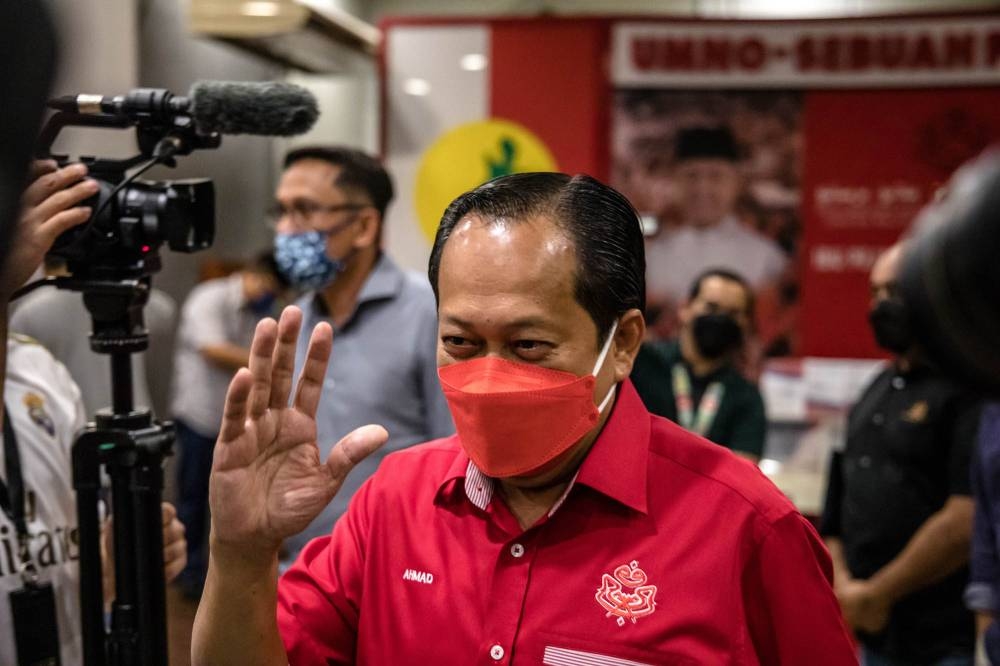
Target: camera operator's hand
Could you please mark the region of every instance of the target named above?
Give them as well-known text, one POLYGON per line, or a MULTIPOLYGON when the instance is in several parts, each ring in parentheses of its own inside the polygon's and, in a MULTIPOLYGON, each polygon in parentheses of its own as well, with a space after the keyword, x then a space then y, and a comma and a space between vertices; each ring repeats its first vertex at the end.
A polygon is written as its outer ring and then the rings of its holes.
MULTIPOLYGON (((186 565, 187 557, 187 546, 184 527, 177 517, 176 510, 173 505, 167 502, 161 502, 161 517, 163 548, 164 576, 165 582, 169 582, 176 578, 186 565)), ((108 518, 101 527, 101 550, 104 598, 107 604, 114 600, 115 592, 113 523, 113 518, 108 518)))
POLYGON ((170 582, 178 576, 187 564, 187 544, 185 534, 185 528, 178 518, 175 507, 167 502, 162 502, 161 511, 163 543, 164 577, 166 582, 170 582))
POLYGON ((352 467, 384 443, 389 435, 382 426, 365 426, 355 430, 336 443, 326 461, 321 461, 316 440, 316 414, 332 344, 332 328, 323 322, 314 328, 292 405, 289 406, 295 351, 303 313, 293 306, 285 309, 278 323, 269 318, 258 323, 251 349, 250 368, 238 371, 229 388, 219 437, 215 450, 210 485, 213 555, 235 554, 242 559, 251 558, 264 563, 273 560, 283 540, 303 530, 333 498, 352 467))
POLYGON ((32 163, 31 183, 22 195, 22 210, 17 227, 11 240, 11 247, 0 282, 0 299, 6 304, 14 291, 21 287, 39 265, 55 240, 61 233, 87 220, 91 213, 91 208, 76 205, 97 193, 99 187, 96 181, 86 178, 87 168, 82 164, 73 164, 59 169, 51 159, 32 163))

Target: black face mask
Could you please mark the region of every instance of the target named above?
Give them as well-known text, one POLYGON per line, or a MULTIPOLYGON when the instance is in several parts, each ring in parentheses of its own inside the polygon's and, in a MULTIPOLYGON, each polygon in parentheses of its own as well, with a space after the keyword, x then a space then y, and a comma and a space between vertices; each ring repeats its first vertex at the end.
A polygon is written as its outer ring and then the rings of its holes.
POLYGON ((694 340, 701 355, 707 359, 718 359, 730 352, 739 349, 743 341, 743 332, 739 325, 733 317, 723 314, 704 314, 695 318, 693 322, 693 332, 694 340))
POLYGON ((897 299, 882 299, 869 311, 869 321, 877 343, 880 347, 896 354, 902 354, 909 350, 914 342, 913 333, 905 304, 897 299))

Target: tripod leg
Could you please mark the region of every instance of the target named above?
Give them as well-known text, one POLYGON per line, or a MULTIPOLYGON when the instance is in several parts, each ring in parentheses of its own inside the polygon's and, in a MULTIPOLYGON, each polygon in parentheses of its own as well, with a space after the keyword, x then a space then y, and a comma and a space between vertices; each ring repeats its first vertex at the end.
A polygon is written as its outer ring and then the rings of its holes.
POLYGON ((77 510, 80 548, 79 563, 81 572, 80 583, 80 600, 82 627, 83 665, 88 666, 104 666, 106 662, 106 635, 103 620, 104 615, 100 547, 100 528, 98 506, 98 493, 100 482, 99 442, 85 433, 75 443, 73 449, 73 471, 74 483, 77 493, 77 510))
POLYGON ((141 663, 153 666, 167 666, 165 583, 163 565, 163 544, 161 510, 161 495, 163 476, 159 452, 140 456, 145 458, 134 468, 132 492, 134 508, 134 522, 136 574, 136 589, 139 601, 139 627, 141 663))
POLYGON ((134 527, 135 515, 132 497, 130 492, 133 462, 121 459, 134 457, 134 452, 126 450, 116 455, 108 470, 111 477, 114 536, 115 596, 112 607, 111 662, 114 666, 125 666, 142 663, 138 660, 140 639, 137 633, 139 596, 136 586, 136 560, 134 527))

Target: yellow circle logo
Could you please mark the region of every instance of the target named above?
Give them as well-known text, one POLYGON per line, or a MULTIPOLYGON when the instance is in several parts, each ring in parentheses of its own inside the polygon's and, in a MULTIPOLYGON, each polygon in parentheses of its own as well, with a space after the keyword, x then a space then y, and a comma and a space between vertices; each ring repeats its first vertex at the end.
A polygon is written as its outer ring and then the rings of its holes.
POLYGON ((540 139, 523 126, 507 120, 493 119, 464 124, 451 129, 436 140, 423 156, 416 178, 414 201, 420 226, 427 238, 433 241, 442 215, 449 204, 461 194, 497 177, 514 173, 557 170, 557 165, 550 151, 540 139))

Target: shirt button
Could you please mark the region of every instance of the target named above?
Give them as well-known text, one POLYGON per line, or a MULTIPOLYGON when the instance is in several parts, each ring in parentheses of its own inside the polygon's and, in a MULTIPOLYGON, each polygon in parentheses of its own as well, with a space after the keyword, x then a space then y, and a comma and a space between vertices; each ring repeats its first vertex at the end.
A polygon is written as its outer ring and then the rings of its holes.
POLYGON ((871 458, 867 455, 863 455, 859 460, 859 465, 863 468, 869 468, 871 465, 871 458))
POLYGON ((872 418, 873 425, 880 426, 884 423, 885 419, 884 415, 880 413, 876 413, 872 418))
POLYGON ((490 652, 490 656, 496 661, 502 660, 505 654, 503 647, 498 644, 492 646, 490 652))
POLYGON ((511 555, 516 558, 521 558, 524 554, 525 550, 522 544, 516 543, 511 546, 510 551, 511 555))
POLYGON ((905 379, 899 376, 895 376, 892 380, 891 384, 894 389, 900 390, 904 388, 906 384, 905 379))

